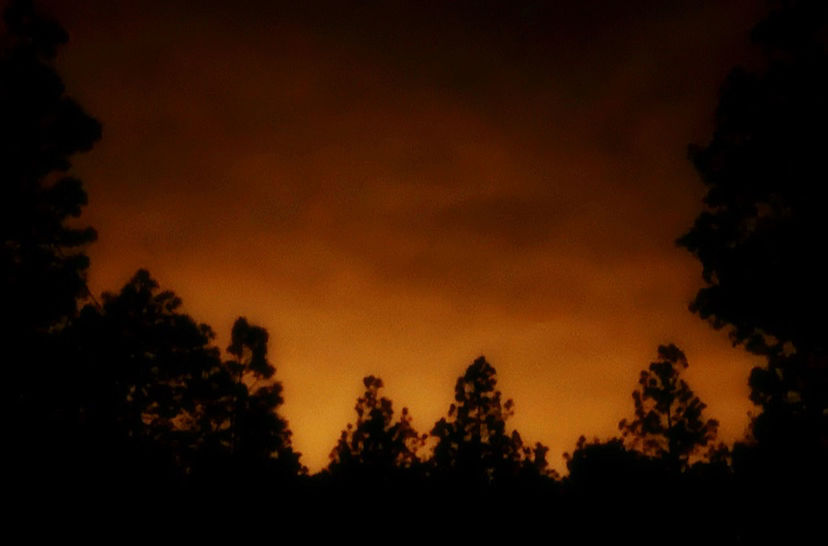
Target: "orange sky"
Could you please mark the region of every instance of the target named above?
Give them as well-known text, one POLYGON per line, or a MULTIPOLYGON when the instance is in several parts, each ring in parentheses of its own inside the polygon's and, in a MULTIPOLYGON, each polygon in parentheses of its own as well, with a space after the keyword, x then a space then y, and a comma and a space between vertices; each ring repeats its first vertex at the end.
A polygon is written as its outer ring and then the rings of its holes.
POLYGON ((308 3, 289 9, 276 2, 150 1, 41 1, 68 29, 71 37, 58 62, 70 93, 104 124, 104 140, 75 163, 91 198, 82 218, 100 232, 90 251, 92 290, 116 290, 141 266, 184 299, 186 312, 214 327, 223 348, 235 317, 242 315, 270 330, 271 356, 286 392, 283 409, 307 467, 320 470, 352 411, 366 374, 381 375, 397 410, 406 405, 423 433, 448 410, 457 376, 481 353, 497 368, 501 391, 517 403, 512 425, 529 441, 548 444, 550 461, 559 471, 579 435, 609 437, 633 410, 631 393, 659 343, 676 342, 689 356, 688 380, 729 442, 741 436, 748 422, 747 374, 756 361, 688 311, 687 304, 701 284, 699 263, 674 244, 700 210, 703 188, 686 158, 687 143, 704 141, 711 133, 717 88, 730 67, 748 57, 747 32, 763 11, 751 1, 608 2, 584 1, 550 7, 541 2, 451 2, 308 3))

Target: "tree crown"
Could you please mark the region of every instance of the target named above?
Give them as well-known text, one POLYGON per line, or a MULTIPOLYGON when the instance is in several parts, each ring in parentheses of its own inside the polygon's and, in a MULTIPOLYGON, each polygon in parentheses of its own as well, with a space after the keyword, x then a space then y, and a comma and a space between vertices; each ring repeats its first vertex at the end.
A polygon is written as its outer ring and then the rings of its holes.
POLYGON ((357 415, 356 424, 349 424, 342 432, 336 447, 332 450, 330 469, 335 474, 344 471, 353 471, 356 466, 367 472, 389 472, 395 469, 410 468, 418 463, 417 452, 424 442, 425 438, 420 436, 413 427, 408 409, 404 407, 398 420, 394 423, 392 401, 380 394, 384 384, 380 378, 370 375, 362 379, 366 390, 358 399, 355 408, 357 415))
POLYGON ((17 337, 59 326, 76 313, 76 300, 86 295, 86 273, 89 263, 81 248, 96 238, 94 229, 69 227, 66 220, 78 216, 88 200, 81 181, 69 174, 72 155, 89 149, 100 137, 101 125, 68 96, 53 63, 58 47, 68 39, 66 33, 59 24, 37 12, 29 1, 18 0, 10 3, 3 12, 4 32, 0 39, 0 145, 0 163, 3 167, 3 197, 0 201, 0 262, 2 266, 4 313, 13 318, 8 321, 9 336, 17 337))
POLYGON ((437 421, 430 434, 438 439, 434 454, 434 463, 439 471, 452 472, 487 485, 499 479, 507 479, 528 468, 532 468, 542 473, 546 472, 546 447, 537 443, 534 449, 525 447, 518 431, 506 432, 506 422, 514 414, 514 404, 511 398, 502 403, 502 394, 496 387, 496 369, 482 356, 474 361, 458 379, 455 386, 455 403, 450 405, 448 417, 437 421))
POLYGON ((640 450, 645 454, 668 460, 685 467, 690 456, 696 453, 698 449, 707 445, 715 438, 719 423, 712 419, 705 420, 702 413, 707 406, 695 395, 681 375, 681 371, 688 367, 687 359, 682 351, 673 344, 658 346, 658 359, 650 364, 648 369, 642 371, 639 378, 639 388, 634 391, 635 418, 631 420, 623 419, 619 424, 619 428, 632 447, 640 450))

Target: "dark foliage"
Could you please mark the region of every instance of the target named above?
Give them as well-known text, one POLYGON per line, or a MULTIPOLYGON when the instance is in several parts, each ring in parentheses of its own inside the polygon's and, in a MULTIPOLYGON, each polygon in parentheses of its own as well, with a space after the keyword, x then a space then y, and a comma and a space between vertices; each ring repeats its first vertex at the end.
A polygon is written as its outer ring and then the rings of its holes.
POLYGON ((28 1, 10 3, 3 15, 5 33, 0 41, 0 157, 3 197, 0 201, 0 264, 5 332, 12 339, 42 333, 59 326, 76 312, 76 299, 86 294, 85 276, 88 260, 81 248, 96 238, 92 228, 69 227, 66 221, 79 215, 87 199, 80 180, 69 175, 71 155, 90 149, 101 133, 100 125, 66 94, 63 84, 54 67, 57 48, 68 40, 65 31, 55 22, 38 14, 28 1))
POLYGON ((704 419, 703 412, 706 406, 692 391, 680 373, 689 366, 684 353, 673 344, 658 346, 658 360, 651 363, 648 369, 642 371, 639 380, 640 388, 634 391, 635 418, 631 420, 624 419, 619 424, 619 428, 632 447, 647 455, 666 460, 674 469, 683 470, 687 468, 689 458, 715 439, 718 423, 712 419, 704 419))
POLYGON ((71 156, 90 149, 100 136, 101 125, 68 96, 54 66, 57 50, 68 38, 61 25, 37 12, 29 1, 11 1, 3 12, 3 31, 0 40, 0 248, 0 343, 5 375, 0 390, 9 458, 14 482, 26 473, 21 469, 38 466, 56 446, 54 436, 62 431, 56 423, 62 408, 56 401, 65 395, 64 386, 54 378, 67 366, 60 349, 59 333, 77 312, 77 299, 86 295, 86 272, 89 264, 83 248, 96 237, 93 229, 72 227, 87 199, 81 181, 71 175, 71 156))
MULTIPOLYGON (((245 318, 238 318, 233 326, 230 345, 226 351, 235 358, 225 363, 225 369, 230 375, 233 385, 220 397, 222 410, 219 415, 229 417, 230 452, 237 462, 249 470, 266 465, 269 471, 276 471, 283 476, 290 476, 304 470, 299 461, 299 454, 293 451, 291 443, 291 434, 286 420, 278 415, 278 408, 283 402, 281 383, 272 379, 276 369, 267 358, 268 333, 264 328, 249 324, 245 318)), ((213 430, 221 430, 226 420, 222 419, 212 425, 213 430)))
POLYGON ((613 502, 621 500, 636 483, 640 483, 642 474, 646 471, 646 460, 640 453, 627 449, 621 439, 613 439, 606 442, 595 440, 589 442, 581 435, 572 454, 565 454, 568 471, 567 483, 575 491, 584 495, 596 495, 600 497, 611 497, 613 502))
POLYGON ((87 296, 85 246, 96 238, 93 229, 73 226, 87 200, 81 182, 70 175, 72 155, 89 149, 100 136, 100 125, 66 94, 52 63, 67 33, 24 0, 14 0, 5 11, 0 50, 0 172, 5 197, 0 202, 3 329, 5 446, 4 487, 14 510, 42 519, 61 511, 90 528, 115 515, 131 530, 168 518, 214 527, 214 521, 298 523, 311 517, 337 530, 357 528, 380 538, 415 532, 415 519, 469 542, 491 542, 501 534, 513 540, 523 532, 554 530, 560 540, 618 541, 619 530, 664 543, 804 541, 825 534, 819 519, 807 517, 807 509, 824 510, 828 382, 824 336, 825 268, 819 250, 827 241, 821 212, 827 168, 821 158, 828 105, 825 4, 812 1, 791 1, 756 28, 755 38, 766 50, 766 64, 757 71, 736 70, 723 87, 714 139, 690 153, 709 190, 705 210, 680 243, 701 259, 706 283, 691 308, 718 327, 730 327, 732 339, 769 359, 751 374, 752 399, 764 410, 753 422, 754 442, 712 448, 704 461, 690 460, 714 440, 717 422, 703 417, 704 405, 680 376, 688 361, 675 345, 659 347, 659 359, 642 372, 634 397, 636 417, 619 425, 626 439, 588 442, 582 437, 567 461, 570 476, 561 483, 547 467, 545 445, 525 446, 518 432, 506 430, 514 405, 496 389, 496 370, 481 356, 458 378, 448 415, 433 426, 434 454, 428 462, 417 457, 428 436, 416 434, 406 408, 396 420, 380 379, 369 375, 356 405, 357 421, 341 433, 327 473, 307 478, 292 445, 288 422, 278 413, 284 397, 268 355, 268 331, 239 317, 223 360, 211 329, 183 312, 181 300, 141 270, 117 293, 104 293, 100 305, 87 296))
POLYGON ((359 481, 375 483, 393 479, 402 470, 415 470, 421 465, 416 453, 424 444, 426 436, 420 436, 412 426, 410 413, 404 407, 399 418, 395 423, 391 399, 379 395, 384 383, 379 377, 367 376, 363 380, 366 391, 357 401, 355 408, 357 415, 356 425, 350 424, 343 431, 337 444, 330 456, 331 460, 329 470, 332 475, 348 477, 359 476, 359 481))
POLYGON ((235 358, 223 363, 209 327, 180 312, 181 300, 170 291, 162 291, 146 271, 140 270, 118 294, 104 293, 101 306, 88 305, 59 335, 60 363, 41 390, 46 417, 22 416, 22 421, 40 442, 25 449, 28 458, 17 465, 15 479, 22 488, 37 484, 49 490, 79 490, 98 495, 128 496, 132 502, 176 491, 193 490, 199 499, 211 499, 249 487, 261 480, 284 486, 292 482, 301 470, 298 453, 293 452, 287 422, 276 412, 282 401, 280 384, 273 379, 274 371, 266 356, 267 332, 240 319, 235 324, 229 353, 235 358))
POLYGON ((525 472, 544 474, 547 464, 545 458, 547 448, 538 443, 534 450, 524 445, 518 431, 506 432, 506 421, 512 416, 514 404, 510 398, 503 404, 500 391, 496 389, 496 370, 481 356, 457 380, 455 388, 455 403, 450 406, 448 416, 437 422, 430 434, 438 439, 433 458, 435 473, 474 487, 509 484, 525 472))
POLYGON ((81 407, 79 417, 82 421, 115 430, 127 437, 158 439, 167 438, 181 428, 175 422, 184 418, 184 413, 196 412, 193 383, 219 373, 219 352, 209 344, 214 336, 209 327, 180 312, 181 300, 170 291, 160 291, 158 285, 145 270, 141 270, 116 294, 104 293, 101 308, 87 306, 70 331, 71 337, 77 342, 79 351, 78 366, 73 373, 84 379, 76 392, 80 393, 81 407))
POLYGON ((826 342, 828 291, 826 263, 821 251, 828 243, 828 224, 824 210, 828 166, 824 159, 828 138, 824 130, 828 117, 828 3, 816 0, 784 1, 754 29, 753 40, 763 53, 760 64, 752 69, 736 68, 722 86, 714 136, 706 146, 691 148, 691 158, 708 189, 703 210, 691 230, 677 241, 701 261, 705 283, 690 308, 718 328, 727 327, 734 343, 766 358, 766 365, 755 368, 750 375, 751 398, 762 410, 753 420, 751 441, 736 446, 733 452, 734 479, 745 502, 765 498, 760 514, 743 514, 744 538, 759 541, 803 539, 825 533, 819 518, 807 515, 816 507, 825 510, 824 500, 812 505, 804 499, 821 497, 828 480, 825 462, 828 455, 828 349, 826 342), (774 505, 773 499, 787 499, 774 505))
POLYGON ((735 69, 722 87, 713 139, 705 146, 691 148, 691 158, 708 189, 704 210, 679 243, 700 258, 706 285, 697 295, 690 308, 718 328, 728 326, 734 342, 768 358, 767 366, 754 369, 750 379, 753 401, 761 406, 764 412, 755 420, 753 431, 758 442, 786 451, 799 444, 800 456, 825 456, 828 443, 828 356, 826 342, 828 291, 826 262, 820 250, 828 245, 828 225, 824 211, 828 174, 824 157, 828 139, 824 129, 828 121, 828 6, 822 1, 804 0, 784 3, 754 29, 753 38, 764 53, 762 65, 755 70, 735 69))
POLYGON ((564 479, 565 501, 564 509, 569 516, 562 527, 575 538, 586 532, 590 542, 599 543, 615 541, 621 536, 645 534, 664 544, 697 544, 739 541, 744 528, 740 523, 743 505, 733 489, 728 466, 719 462, 699 462, 683 473, 676 473, 673 465, 664 459, 652 457, 626 447, 624 440, 616 438, 606 441, 587 441, 582 435, 573 453, 564 455, 570 475, 564 479))

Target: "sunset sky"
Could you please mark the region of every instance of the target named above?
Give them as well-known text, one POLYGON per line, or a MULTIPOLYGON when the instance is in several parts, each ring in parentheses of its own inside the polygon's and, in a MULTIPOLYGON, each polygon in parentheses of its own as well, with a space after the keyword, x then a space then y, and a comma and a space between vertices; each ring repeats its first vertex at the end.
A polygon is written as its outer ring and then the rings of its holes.
POLYGON ((184 299, 184 310, 215 328, 218 346, 226 347, 234 318, 242 316, 269 329, 271 358, 286 391, 283 409, 305 466, 319 471, 353 411, 365 374, 380 375, 397 410, 408 406, 421 433, 447 412, 457 376, 480 354, 496 366, 500 390, 517 405, 511 425, 528 441, 548 444, 550 464, 563 471, 562 453, 573 449, 578 436, 616 436, 618 420, 633 415, 632 390, 661 343, 674 342, 688 354, 687 381, 721 423, 720 438, 729 442, 742 437, 748 422, 748 371, 757 361, 686 309, 702 282, 699 262, 674 243, 700 211, 704 188, 686 157, 688 143, 703 143, 711 136, 718 87, 732 66, 750 61, 748 31, 766 10, 764 1, 443 1, 349 2, 44 0, 39 3, 69 30, 70 40, 57 61, 69 93, 103 124, 103 140, 74 164, 90 195, 82 220, 99 231, 99 240, 90 247, 92 292, 116 291, 141 267, 184 299))

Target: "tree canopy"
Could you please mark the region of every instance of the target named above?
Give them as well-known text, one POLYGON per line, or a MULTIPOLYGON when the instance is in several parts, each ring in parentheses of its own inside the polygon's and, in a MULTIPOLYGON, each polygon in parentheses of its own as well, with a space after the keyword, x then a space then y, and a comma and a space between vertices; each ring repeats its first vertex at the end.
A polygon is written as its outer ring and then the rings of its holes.
POLYGON ((0 43, 0 148, 3 197, 0 201, 0 263, 5 331, 10 337, 21 341, 21 337, 48 330, 76 312, 76 299, 86 295, 85 275, 89 264, 81 249, 97 237, 92 228, 69 227, 67 220, 79 216, 87 200, 81 181, 70 174, 72 155, 89 150, 101 135, 101 125, 67 94, 54 65, 58 47, 67 41, 67 34, 58 23, 38 13, 28 1, 14 1, 3 12, 5 32, 0 43))
POLYGON ((391 477, 399 469, 410 469, 419 463, 417 452, 424 442, 425 438, 420 436, 413 427, 408 409, 403 407, 400 417, 395 421, 392 401, 380 394, 383 384, 380 378, 370 375, 362 379, 366 390, 358 399, 355 408, 357 419, 355 424, 348 424, 330 455, 331 462, 329 468, 332 475, 349 474, 356 474, 373 478, 391 477))
POLYGON ((240 317, 234 323, 227 351, 233 358, 224 364, 233 380, 233 385, 222 398, 230 421, 230 453, 248 465, 264 465, 277 469, 281 474, 294 475, 302 469, 299 460, 299 454, 293 451, 290 432, 287 421, 278 414, 278 408, 283 402, 281 383, 273 379, 275 368, 267 358, 269 334, 264 328, 250 324, 245 317, 240 317))
POLYGON ((823 159, 828 140, 824 129, 828 121, 828 4, 813 0, 785 1, 753 30, 753 41, 762 49, 761 63, 752 69, 735 68, 721 88, 714 135, 707 145, 691 147, 690 157, 708 189, 703 212, 679 242, 701 261, 706 286, 699 291, 690 308, 718 328, 727 327, 734 342, 768 358, 767 365, 754 369, 750 379, 753 400, 764 410, 754 421, 753 432, 758 441, 788 450, 796 443, 807 451, 824 453, 828 440, 828 348, 826 338, 828 295, 828 269, 821 253, 828 243, 828 222, 824 210, 828 189, 828 166, 823 159))
POLYGON ((72 174, 72 156, 90 149, 101 136, 101 125, 68 95, 54 65, 59 47, 67 41, 67 33, 57 22, 37 11, 28 0, 13 0, 3 9, 0 42, 0 196, 0 335, 5 374, 1 390, 12 459, 17 458, 20 468, 33 467, 55 447, 55 439, 65 422, 65 386, 62 382, 66 364, 58 334, 77 313, 77 301, 87 295, 86 276, 89 262, 83 247, 97 238, 94 229, 78 226, 75 220, 88 200, 81 181, 72 174))
MULTIPOLYGON (((53 65, 66 31, 22 0, 12 0, 4 11, 0 46, 0 164, 4 196, 0 203, 3 326, 4 402, 13 407, 4 421, 12 462, 5 464, 3 478, 16 504, 19 492, 45 497, 61 491, 106 493, 97 499, 125 512, 123 499, 135 502, 134 518, 144 523, 148 512, 160 513, 166 497, 177 517, 215 503, 223 517, 237 508, 240 521, 257 521, 254 505, 272 517, 273 499, 292 505, 297 499, 330 502, 328 515, 351 516, 346 522, 378 535, 385 521, 389 533, 414 530, 412 517, 461 531, 466 539, 489 538, 499 519, 511 532, 556 512, 580 540, 587 525, 593 539, 617 540, 617 528, 635 520, 650 535, 699 544, 724 523, 739 541, 768 541, 768 529, 788 541, 820 531, 796 511, 811 501, 803 482, 822 494, 828 441, 828 372, 822 308, 828 298, 821 252, 828 231, 821 210, 828 167, 821 157, 828 140, 822 129, 828 117, 827 7, 812 0, 791 1, 756 28, 755 37, 767 53, 760 69, 734 71, 723 88, 715 135, 706 146, 693 148, 691 157, 708 188, 704 211, 679 243, 700 258, 705 283, 691 307, 716 327, 729 327, 733 341, 767 357, 769 363, 751 373, 752 399, 765 410, 753 422, 754 445, 719 450, 713 463, 689 466, 692 457, 715 439, 718 425, 681 375, 689 367, 684 353, 673 344, 658 347, 658 359, 641 372, 634 398, 635 417, 618 423, 624 439, 588 442, 582 436, 567 463, 571 475, 559 488, 547 466, 545 445, 525 446, 518 431, 507 429, 515 405, 498 391, 496 369, 481 356, 455 381, 454 402, 430 432, 435 447, 430 461, 417 457, 429 436, 416 433, 406 407, 396 416, 381 379, 369 374, 355 406, 357 419, 343 430, 330 456, 329 472, 306 478, 286 419, 280 414, 284 393, 270 358, 268 330, 241 317, 234 322, 225 352, 216 347, 213 330, 184 312, 182 300, 141 268, 119 291, 103 293, 99 302, 87 293, 85 245, 96 239, 94 230, 76 224, 87 198, 82 183, 71 175, 73 155, 89 149, 100 136, 100 125, 67 95, 53 65), (751 512, 758 496, 790 503, 789 514, 773 506, 764 519, 751 512), (734 498, 742 505, 741 521, 733 517, 734 498), (184 504, 168 491, 189 493, 184 504), (376 484, 391 485, 375 496, 376 484)), ((87 513, 102 515, 83 502, 74 503, 87 513)))
POLYGON ((648 455, 663 459, 680 469, 686 468, 689 457, 714 440, 718 426, 717 420, 703 418, 703 412, 706 406, 693 392, 681 375, 681 371, 688 367, 687 359, 682 351, 674 344, 658 346, 658 360, 651 363, 648 369, 642 371, 638 382, 640 387, 633 392, 635 418, 631 420, 623 419, 619 424, 619 429, 632 446, 648 455))
POLYGON ((144 270, 139 270, 119 293, 103 293, 101 306, 87 305, 65 333, 70 365, 59 371, 63 386, 73 398, 68 406, 69 415, 76 415, 78 431, 85 438, 99 438, 92 443, 118 446, 122 456, 137 450, 169 450, 169 456, 186 465, 192 451, 201 444, 203 435, 189 418, 199 412, 205 398, 211 395, 209 386, 222 371, 219 351, 211 344, 214 334, 207 325, 197 323, 188 315, 181 312, 181 301, 173 292, 160 290, 158 283, 144 270))
POLYGON ((822 158, 828 139, 823 129, 828 117, 828 59, 825 48, 826 5, 822 2, 793 2, 789 8, 778 11, 755 28, 754 39, 765 51, 765 62, 758 70, 735 69, 722 86, 714 136, 707 145, 691 147, 690 157, 708 188, 704 201, 706 207, 690 230, 678 242, 699 257, 707 286, 699 291, 691 308, 718 327, 730 325, 733 340, 753 348, 772 348, 788 343, 798 350, 824 350, 824 331, 828 321, 822 311, 828 301, 828 287, 824 282, 826 266, 819 251, 828 240, 828 227, 823 210, 828 169, 822 158))
POLYGON ((455 403, 451 404, 447 417, 437 422, 430 433, 438 440, 434 450, 433 460, 436 470, 453 476, 461 480, 484 485, 507 481, 514 478, 527 468, 543 473, 546 469, 546 447, 537 443, 534 449, 526 447, 517 431, 507 432, 505 423, 513 415, 514 404, 511 398, 502 403, 502 394, 496 387, 496 372, 493 366, 482 356, 475 360, 457 380, 455 387, 455 403))
POLYGON ((299 471, 298 456, 292 450, 287 422, 276 413, 282 401, 280 384, 272 379, 275 370, 267 360, 267 332, 241 318, 234 324, 229 354, 233 358, 223 363, 218 349, 212 343, 215 336, 209 326, 198 323, 181 311, 182 302, 173 292, 160 290, 158 283, 144 270, 139 270, 118 294, 104 293, 101 307, 88 305, 66 333, 74 352, 73 365, 62 374, 64 386, 71 395, 70 414, 78 415, 76 426, 85 439, 99 438, 106 443, 120 447, 122 456, 129 456, 137 450, 167 453, 167 465, 178 466, 180 472, 188 473, 197 468, 207 469, 230 459, 241 461, 248 467, 272 466, 277 458, 283 470, 294 474, 299 471))

